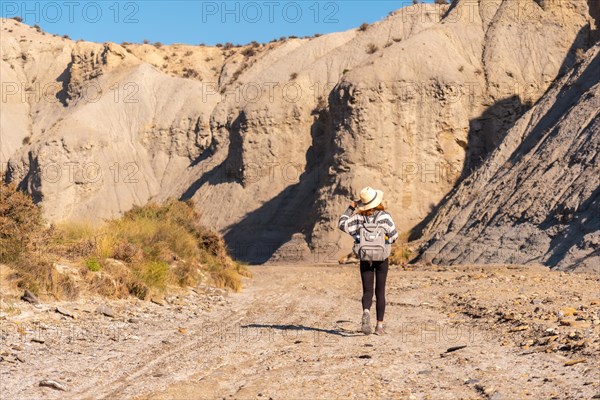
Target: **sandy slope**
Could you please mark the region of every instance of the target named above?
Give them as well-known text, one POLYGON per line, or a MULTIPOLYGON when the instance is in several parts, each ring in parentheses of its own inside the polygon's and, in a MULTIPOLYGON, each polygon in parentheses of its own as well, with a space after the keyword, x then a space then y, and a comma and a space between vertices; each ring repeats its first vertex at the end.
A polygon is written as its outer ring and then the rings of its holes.
MULTIPOLYGON (((149 303, 122 302, 113 304, 118 316, 112 319, 83 311, 96 307, 88 301, 77 305, 75 321, 19 303, 22 315, 4 317, 0 368, 1 398, 136 398, 140 399, 193 398, 269 398, 278 399, 301 398, 489 398, 496 399, 545 398, 589 398, 600 393, 598 276, 582 274, 550 273, 544 267, 423 267, 410 271, 394 268, 388 280, 387 336, 364 336, 358 332, 360 283, 356 266, 270 266, 253 267, 254 277, 242 293, 227 296, 184 294, 161 306, 149 303), (28 328, 35 319, 47 327, 37 335, 48 338, 44 344, 30 342, 31 332, 24 336, 7 328, 19 320, 28 328), (66 324, 79 327, 92 323, 100 334, 76 335, 70 342, 67 335, 51 335, 51 328, 66 324), (55 379, 67 385, 68 393, 37 386, 41 379, 55 379), (570 318, 581 326, 569 327, 558 322, 570 318), (567 359, 586 361, 572 366, 564 366, 567 359), (468 347, 446 354, 447 348, 460 345, 468 347), (563 316, 569 313, 565 306, 574 307, 575 317, 563 316), (132 317, 140 319, 134 323, 126 322, 132 317)), ((62 306, 74 310, 74 303, 62 306)))

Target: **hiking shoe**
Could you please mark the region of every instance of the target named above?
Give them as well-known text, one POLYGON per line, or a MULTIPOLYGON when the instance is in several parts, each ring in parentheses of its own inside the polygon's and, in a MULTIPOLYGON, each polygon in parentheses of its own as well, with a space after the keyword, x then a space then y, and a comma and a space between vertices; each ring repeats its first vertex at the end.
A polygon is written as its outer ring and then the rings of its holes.
POLYGON ((386 333, 384 329, 383 325, 377 325, 375 330, 374 334, 379 335, 384 335, 386 333))
POLYGON ((363 311, 362 320, 362 332, 366 335, 372 334, 372 330, 370 322, 370 312, 369 310, 365 310, 363 311))

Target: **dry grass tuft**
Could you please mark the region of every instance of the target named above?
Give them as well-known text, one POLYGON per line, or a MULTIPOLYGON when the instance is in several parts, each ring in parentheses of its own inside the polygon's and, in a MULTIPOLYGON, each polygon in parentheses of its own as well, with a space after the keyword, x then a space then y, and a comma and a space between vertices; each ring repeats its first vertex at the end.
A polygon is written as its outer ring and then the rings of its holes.
POLYGON ((241 278, 248 275, 246 268, 231 259, 221 236, 198 223, 199 217, 192 203, 170 200, 163 204, 150 203, 142 207, 135 207, 118 219, 108 221, 102 226, 70 223, 45 228, 39 209, 28 196, 18 191, 15 186, 1 185, 0 193, 0 261, 12 267, 15 272, 12 277, 20 288, 29 289, 34 293, 69 299, 77 296, 81 287, 77 286, 83 283, 88 291, 112 298, 121 298, 132 295, 144 300, 153 292, 165 292, 171 286, 193 286, 209 278, 216 286, 241 290, 241 278), (55 264, 66 259, 75 266, 76 277, 56 270, 55 264))
POLYGON ((402 265, 408 262, 413 257, 413 253, 411 249, 408 244, 408 239, 412 233, 409 231, 401 234, 397 240, 392 246, 392 251, 389 260, 390 264, 395 265, 402 265))

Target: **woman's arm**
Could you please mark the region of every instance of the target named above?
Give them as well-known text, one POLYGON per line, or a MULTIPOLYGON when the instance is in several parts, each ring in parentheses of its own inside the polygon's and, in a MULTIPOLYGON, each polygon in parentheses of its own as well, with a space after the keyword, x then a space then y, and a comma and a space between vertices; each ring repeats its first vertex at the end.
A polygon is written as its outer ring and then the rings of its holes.
POLYGON ((341 215, 339 219, 338 224, 339 229, 346 233, 351 235, 355 234, 354 230, 354 226, 349 224, 350 220, 351 220, 356 206, 356 202, 352 202, 348 207, 345 212, 341 215))
POLYGON ((392 218, 390 214, 386 212, 384 216, 380 219, 379 218, 378 222, 383 225, 389 238, 388 241, 390 244, 395 242, 398 238, 399 236, 392 218))

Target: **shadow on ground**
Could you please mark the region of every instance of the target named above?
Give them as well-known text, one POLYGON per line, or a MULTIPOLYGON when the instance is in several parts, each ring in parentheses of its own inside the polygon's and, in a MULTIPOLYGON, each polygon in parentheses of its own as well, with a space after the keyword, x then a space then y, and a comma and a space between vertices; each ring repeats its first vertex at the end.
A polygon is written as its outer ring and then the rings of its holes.
POLYGON ((309 331, 316 332, 345 337, 349 337, 364 336, 364 334, 344 329, 325 329, 312 327, 308 327, 303 325, 291 325, 269 324, 249 324, 247 325, 243 325, 242 328, 253 328, 272 329, 286 331, 290 330, 297 331, 309 331))

